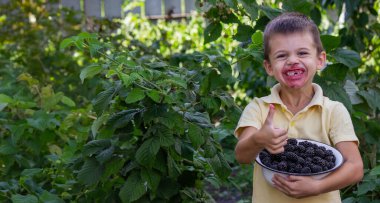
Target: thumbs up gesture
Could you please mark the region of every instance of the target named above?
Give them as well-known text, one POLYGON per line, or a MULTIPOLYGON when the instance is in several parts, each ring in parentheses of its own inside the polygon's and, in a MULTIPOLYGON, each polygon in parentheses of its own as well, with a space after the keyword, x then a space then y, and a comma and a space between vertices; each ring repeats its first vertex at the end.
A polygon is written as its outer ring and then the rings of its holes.
POLYGON ((263 125, 259 131, 258 136, 258 140, 257 141, 267 149, 270 153, 275 154, 280 153, 284 151, 284 146, 287 142, 287 130, 279 128, 274 127, 273 124, 273 120, 275 113, 275 108, 273 104, 270 104, 268 115, 263 125))

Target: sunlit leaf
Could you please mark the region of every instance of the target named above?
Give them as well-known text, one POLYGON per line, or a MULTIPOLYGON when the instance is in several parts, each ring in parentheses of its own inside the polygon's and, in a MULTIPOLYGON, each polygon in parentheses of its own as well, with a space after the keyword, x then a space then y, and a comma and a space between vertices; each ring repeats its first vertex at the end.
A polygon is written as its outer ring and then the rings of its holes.
POLYGON ((91 78, 96 75, 100 73, 103 69, 100 65, 96 64, 91 64, 93 65, 88 66, 82 70, 80 74, 80 78, 82 82, 83 83, 85 79, 90 78, 91 78))
POLYGON ((222 24, 221 26, 220 22, 213 22, 209 24, 204 31, 204 42, 205 44, 216 40, 221 36, 222 28, 222 24))

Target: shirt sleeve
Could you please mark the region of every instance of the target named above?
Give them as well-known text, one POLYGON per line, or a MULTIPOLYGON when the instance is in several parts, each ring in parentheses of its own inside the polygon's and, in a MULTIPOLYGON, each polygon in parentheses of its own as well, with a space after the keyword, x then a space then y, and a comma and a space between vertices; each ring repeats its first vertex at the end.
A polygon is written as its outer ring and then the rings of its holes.
POLYGON ((257 100, 258 99, 255 99, 247 105, 243 111, 236 128, 234 133, 236 137, 239 137, 244 127, 254 127, 258 129, 260 129, 262 125, 262 116, 260 106, 257 100))
POLYGON ((330 137, 334 145, 335 145, 340 142, 345 141, 353 141, 358 143, 358 139, 355 133, 352 121, 350 115, 348 111, 342 103, 338 103, 333 109, 331 114, 330 127, 330 132, 329 130, 330 137))

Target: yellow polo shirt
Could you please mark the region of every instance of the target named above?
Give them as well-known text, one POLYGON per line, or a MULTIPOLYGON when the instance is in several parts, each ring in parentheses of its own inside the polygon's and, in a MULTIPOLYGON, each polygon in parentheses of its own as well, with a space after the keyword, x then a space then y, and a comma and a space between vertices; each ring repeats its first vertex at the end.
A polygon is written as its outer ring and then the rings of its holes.
MULTIPOLYGON (((260 129, 267 117, 269 109, 269 104, 274 104, 276 111, 274 115, 273 123, 274 127, 288 129, 288 137, 310 139, 325 143, 333 146, 342 141, 353 141, 358 142, 358 138, 356 137, 350 115, 346 108, 342 103, 331 100, 323 95, 322 88, 318 85, 313 83, 313 87, 315 93, 310 103, 301 111, 294 115, 286 107, 279 96, 280 84, 276 84, 271 90, 271 94, 261 98, 255 98, 247 105, 242 114, 235 130, 235 137, 241 134, 243 127, 251 126, 260 129)), ((257 203, 341 203, 340 194, 338 190, 316 196, 299 199, 292 198, 287 196, 267 183, 262 174, 262 167, 256 163, 254 165, 252 202, 257 203)))

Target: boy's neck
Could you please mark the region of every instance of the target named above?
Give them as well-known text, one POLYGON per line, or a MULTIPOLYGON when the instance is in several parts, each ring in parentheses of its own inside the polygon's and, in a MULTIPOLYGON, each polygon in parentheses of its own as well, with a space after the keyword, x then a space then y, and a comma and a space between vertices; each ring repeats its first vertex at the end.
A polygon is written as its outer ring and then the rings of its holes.
POLYGON ((310 87, 306 87, 298 89, 287 88, 281 87, 279 94, 281 99, 283 102, 292 113, 295 114, 300 111, 308 105, 311 101, 314 95, 314 89, 312 85, 308 86, 310 87))

